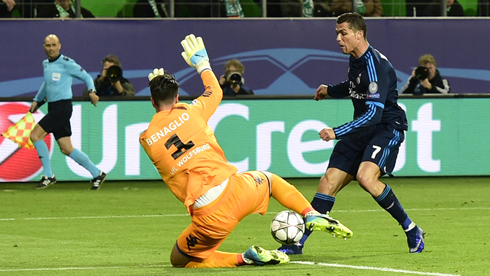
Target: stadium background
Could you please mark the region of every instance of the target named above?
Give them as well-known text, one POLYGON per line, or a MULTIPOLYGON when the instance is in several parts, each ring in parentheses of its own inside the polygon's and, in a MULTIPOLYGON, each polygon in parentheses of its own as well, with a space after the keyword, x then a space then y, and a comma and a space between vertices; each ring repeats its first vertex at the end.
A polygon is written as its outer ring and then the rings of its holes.
MULTIPOLYGON (((147 73, 156 67, 162 67, 174 73, 181 85, 181 95, 189 100, 203 92, 203 87, 197 73, 182 60, 180 42, 185 35, 193 33, 204 37, 213 68, 217 75, 222 73, 224 64, 228 59, 237 58, 244 62, 246 84, 254 89, 256 96, 252 99, 226 101, 214 117, 216 133, 229 159, 241 169, 268 169, 286 177, 319 177, 324 170, 333 143, 318 142, 316 130, 325 125, 336 126, 351 119, 352 109, 348 100, 315 102, 310 99, 319 83, 334 83, 345 79, 348 57, 340 53, 334 37, 335 18, 313 19, 245 19, 121 20, 2 20, 0 27, 0 70, 1 132, 23 115, 42 82, 42 60, 46 58, 41 44, 46 34, 55 33, 60 37, 63 54, 73 58, 94 77, 100 72, 100 60, 109 53, 118 55, 122 61, 125 77, 132 81, 139 97, 130 101, 112 101, 104 98, 96 109, 86 101, 75 102, 75 111, 72 121, 74 128, 74 144, 82 149, 115 180, 136 179, 159 179, 137 142, 137 135, 151 119, 154 111, 148 101, 147 73)), ((484 45, 490 41, 487 19, 481 18, 450 19, 368 18, 368 40, 390 60, 397 71, 399 88, 403 85, 422 54, 431 53, 437 57, 439 71, 451 81, 452 95, 445 97, 402 98, 400 102, 407 108, 410 126, 398 163, 396 176, 417 176, 488 175, 484 160, 490 151, 484 131, 489 128, 488 91, 490 76, 484 45)), ((40 165, 35 152, 23 153, 24 149, 15 151, 2 136, 0 142, 0 181, 36 181, 39 177, 40 165), (39 165, 30 165, 26 155, 39 165)), ((52 153, 53 167, 60 181, 87 179, 88 174, 63 156, 51 139, 48 144, 52 153)), ((84 85, 77 81, 73 92, 80 101, 84 85)), ((46 105, 40 111, 46 112, 46 105)))

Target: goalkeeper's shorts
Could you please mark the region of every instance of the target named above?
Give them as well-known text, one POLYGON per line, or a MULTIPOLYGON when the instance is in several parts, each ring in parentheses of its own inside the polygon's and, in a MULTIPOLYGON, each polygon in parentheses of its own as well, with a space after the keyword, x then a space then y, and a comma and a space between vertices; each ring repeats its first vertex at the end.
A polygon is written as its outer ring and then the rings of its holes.
POLYGON ((206 259, 213 254, 243 218, 250 214, 255 213, 265 214, 268 207, 270 195, 270 181, 266 174, 256 171, 240 173, 233 174, 228 180, 228 183, 221 194, 213 201, 202 207, 193 210, 192 221, 190 225, 182 232, 177 241, 178 248, 182 254, 195 258, 206 259))

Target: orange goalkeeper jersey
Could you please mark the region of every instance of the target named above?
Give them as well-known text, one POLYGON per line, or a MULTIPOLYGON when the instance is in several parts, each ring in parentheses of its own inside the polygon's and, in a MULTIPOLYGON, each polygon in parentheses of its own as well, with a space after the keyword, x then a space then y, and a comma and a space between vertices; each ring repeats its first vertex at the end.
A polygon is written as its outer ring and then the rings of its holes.
POLYGON ((154 115, 147 130, 140 135, 140 142, 149 157, 159 172, 163 180, 177 198, 184 203, 190 213, 190 207, 197 199, 211 188, 220 184, 237 171, 236 167, 228 163, 221 148, 207 123, 209 119, 216 110, 221 101, 223 94, 215 75, 212 71, 204 71, 201 76, 205 87, 205 92, 190 104, 178 103, 170 110, 161 111, 154 115))

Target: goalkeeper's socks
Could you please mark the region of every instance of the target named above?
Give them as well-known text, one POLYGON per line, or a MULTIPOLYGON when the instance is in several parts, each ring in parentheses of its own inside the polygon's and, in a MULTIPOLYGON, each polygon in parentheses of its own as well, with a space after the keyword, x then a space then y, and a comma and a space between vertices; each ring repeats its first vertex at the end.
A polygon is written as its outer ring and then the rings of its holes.
POLYGON ((93 178, 94 178, 100 175, 101 171, 95 166, 86 154, 79 150, 75 148, 69 156, 71 158, 79 164, 85 168, 92 174, 93 178))
POLYGON ((53 173, 51 167, 49 156, 49 151, 47 146, 43 139, 40 140, 33 143, 36 149, 41 162, 43 167, 43 174, 48 177, 52 178, 53 177, 53 173))
MULTIPOLYGON (((335 202, 335 197, 325 194, 317 192, 314 197, 314 198, 311 203, 312 207, 320 213, 322 214, 326 214, 326 213, 331 211, 335 202)), ((309 236, 312 232, 311 230, 307 229, 306 229, 303 235, 303 236, 299 242, 302 245, 304 245, 309 236)))
POLYGON ((389 185, 385 184, 386 186, 383 192, 379 196, 374 198, 380 206, 391 214, 393 218, 395 218, 403 228, 405 231, 409 228, 412 223, 411 219, 410 219, 399 201, 389 185))

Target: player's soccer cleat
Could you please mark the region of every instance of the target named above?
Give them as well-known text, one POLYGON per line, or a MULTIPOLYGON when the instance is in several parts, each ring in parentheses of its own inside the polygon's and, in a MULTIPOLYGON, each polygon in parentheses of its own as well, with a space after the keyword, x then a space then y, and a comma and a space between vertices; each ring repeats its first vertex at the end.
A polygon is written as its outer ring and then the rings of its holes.
POLYGON ((288 255, 302 255, 302 253, 303 245, 298 244, 295 244, 291 245, 284 245, 277 249, 280 251, 288 255))
POLYGON ((277 250, 266 250, 258 246, 251 246, 247 251, 242 254, 245 263, 249 264, 253 264, 261 266, 270 264, 274 265, 282 263, 288 263, 290 259, 289 260, 289 256, 282 252, 277 250))
POLYGON ((55 176, 53 174, 53 177, 42 176, 40 183, 34 188, 38 189, 44 189, 51 185, 56 183, 57 181, 55 176))
POLYGON ((327 232, 331 234, 335 237, 347 239, 352 237, 353 233, 351 230, 342 224, 337 220, 332 218, 327 214, 319 214, 315 215, 307 215, 305 219, 306 219, 306 227, 311 231, 323 231, 327 232))
POLYGON ((93 185, 91 189, 92 190, 99 190, 102 184, 106 179, 107 178, 107 174, 101 171, 100 175, 91 180, 91 182, 93 185))
POLYGON ((409 252, 412 253, 419 253, 423 251, 425 245, 424 242, 425 233, 420 227, 416 226, 415 227, 407 232, 406 231, 408 245, 409 247, 409 252))

